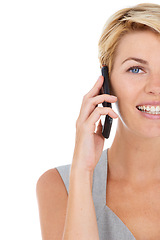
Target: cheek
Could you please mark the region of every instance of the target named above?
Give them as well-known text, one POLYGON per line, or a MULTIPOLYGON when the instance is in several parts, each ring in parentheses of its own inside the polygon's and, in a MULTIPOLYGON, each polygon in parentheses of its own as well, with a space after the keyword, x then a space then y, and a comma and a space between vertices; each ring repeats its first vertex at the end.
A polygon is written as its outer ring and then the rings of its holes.
POLYGON ((116 105, 117 110, 119 113, 120 117, 126 120, 128 117, 133 116, 134 113, 135 115, 135 110, 136 106, 139 102, 138 101, 139 98, 141 98, 144 86, 144 81, 138 81, 140 80, 134 77, 134 79, 130 74, 126 73, 119 73, 118 75, 118 69, 117 71, 113 71, 111 75, 111 86, 112 94, 116 96, 117 96, 118 100, 115 105, 116 105))
POLYGON ((110 87, 111 91, 111 94, 113 94, 121 101, 130 101, 130 99, 132 99, 136 98, 136 93, 137 95, 141 88, 140 85, 138 89, 137 88, 138 83, 132 80, 134 79, 125 79, 123 75, 122 77, 121 74, 118 79, 118 75, 116 78, 112 79, 110 87))
POLYGON ((138 93, 137 95, 136 85, 125 83, 123 81, 121 85, 119 80, 119 82, 115 84, 112 84, 112 90, 115 96, 117 96, 118 99, 115 105, 119 114, 121 118, 125 118, 131 114, 132 114, 133 110, 135 110, 138 93))

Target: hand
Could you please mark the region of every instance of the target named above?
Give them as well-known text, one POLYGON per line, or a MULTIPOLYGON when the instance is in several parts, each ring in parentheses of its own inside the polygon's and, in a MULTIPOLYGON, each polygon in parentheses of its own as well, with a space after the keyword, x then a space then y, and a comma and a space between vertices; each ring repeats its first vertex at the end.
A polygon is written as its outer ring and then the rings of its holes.
POLYGON ((108 102, 113 103, 117 101, 117 97, 111 95, 105 94, 99 95, 101 89, 103 84, 104 79, 103 76, 100 76, 92 89, 84 96, 79 116, 76 122, 76 137, 75 146, 72 164, 72 168, 86 171, 93 172, 95 167, 98 162, 103 150, 104 142, 104 138, 102 134, 102 127, 101 120, 99 121, 96 132, 95 131, 96 127, 96 123, 100 118, 101 115, 108 115, 113 118, 117 118, 118 116, 113 110, 112 108, 106 107, 98 107, 98 104, 103 103, 104 101, 108 102))

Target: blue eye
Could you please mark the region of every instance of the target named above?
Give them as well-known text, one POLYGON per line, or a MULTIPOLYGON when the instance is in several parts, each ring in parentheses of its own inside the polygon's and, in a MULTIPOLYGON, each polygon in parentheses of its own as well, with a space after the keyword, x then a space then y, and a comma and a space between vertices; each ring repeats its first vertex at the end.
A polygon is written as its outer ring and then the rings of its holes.
POLYGON ((139 73, 141 71, 139 70, 143 70, 139 67, 131 67, 131 69, 130 67, 128 71, 132 73, 139 73))
POLYGON ((135 68, 131 69, 132 73, 138 73, 139 72, 139 68, 135 68))

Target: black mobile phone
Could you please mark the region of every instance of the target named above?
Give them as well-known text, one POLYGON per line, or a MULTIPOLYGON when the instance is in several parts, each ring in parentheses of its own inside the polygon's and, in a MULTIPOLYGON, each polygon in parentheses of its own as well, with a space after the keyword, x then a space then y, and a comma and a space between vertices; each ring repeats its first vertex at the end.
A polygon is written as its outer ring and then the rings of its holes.
MULTIPOLYGON (((100 70, 102 71, 102 75, 104 78, 104 80, 103 85, 101 90, 101 94, 110 94, 109 83, 109 79, 108 68, 109 67, 105 66, 100 70)), ((104 124, 102 124, 102 135, 106 138, 108 139, 110 134, 112 123, 113 119, 108 115, 105 116, 104 124)), ((112 108, 112 107, 111 103, 107 102, 104 102, 102 103, 103 107, 108 107, 112 108)))

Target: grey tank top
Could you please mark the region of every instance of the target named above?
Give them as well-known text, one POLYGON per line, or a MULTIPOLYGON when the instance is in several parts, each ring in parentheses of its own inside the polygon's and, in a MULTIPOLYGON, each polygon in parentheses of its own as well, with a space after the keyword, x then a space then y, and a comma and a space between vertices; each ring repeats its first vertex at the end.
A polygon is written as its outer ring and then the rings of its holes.
MULTIPOLYGON (((109 149, 107 149, 103 151, 99 161, 95 168, 93 175, 93 180, 92 193, 96 214, 97 222, 99 233, 99 239, 102 240, 136 240, 132 233, 130 231, 127 227, 122 221, 106 204, 106 198, 107 176, 107 150, 109 149)), ((69 191, 69 179, 70 169, 71 165, 63 165, 65 166, 60 166, 56 168, 61 176, 67 190, 68 193, 69 191)))

